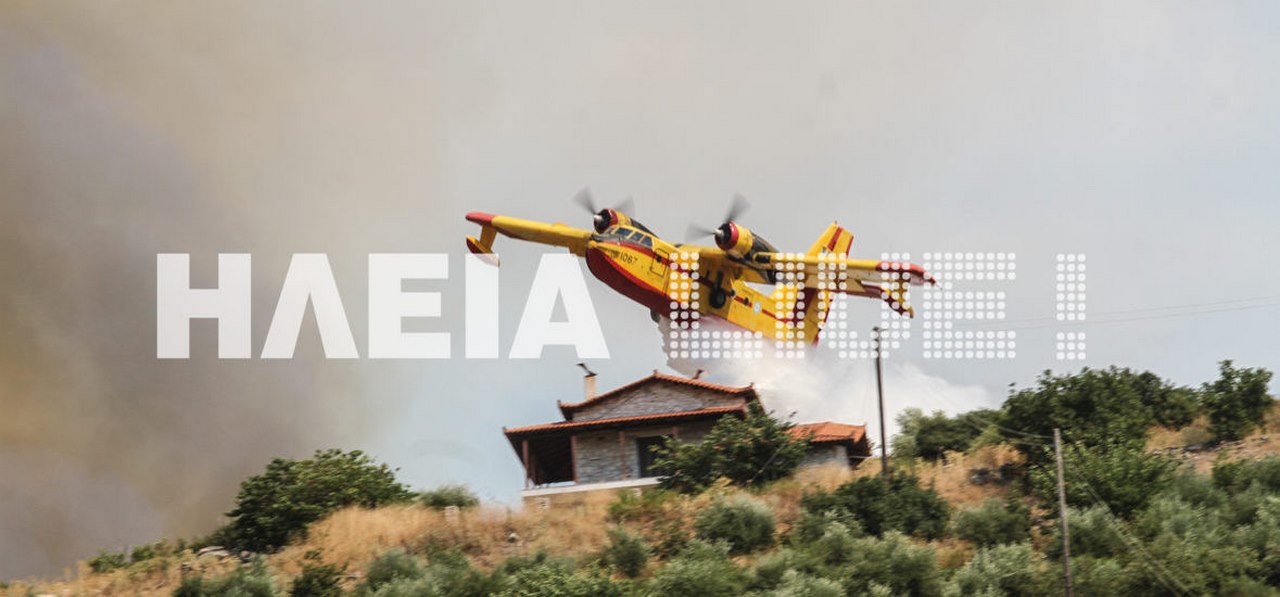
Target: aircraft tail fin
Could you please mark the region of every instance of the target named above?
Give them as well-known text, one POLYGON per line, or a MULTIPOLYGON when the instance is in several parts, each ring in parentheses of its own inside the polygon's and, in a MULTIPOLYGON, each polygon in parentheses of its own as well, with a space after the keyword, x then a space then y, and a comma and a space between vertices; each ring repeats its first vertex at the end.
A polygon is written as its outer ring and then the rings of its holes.
MULTIPOLYGON (((780 283, 770 297, 770 301, 782 308, 786 325, 778 331, 785 337, 776 339, 798 340, 800 344, 812 344, 817 342, 819 329, 825 324, 835 294, 828 290, 816 288, 811 284, 796 281, 780 283)), ((833 221, 807 252, 807 256, 832 255, 843 257, 848 256, 853 240, 853 234, 833 221)))
POLYGON ((810 256, 820 255, 829 253, 841 256, 847 256, 849 252, 854 238, 852 233, 833 221, 815 243, 811 247, 806 254, 810 256))

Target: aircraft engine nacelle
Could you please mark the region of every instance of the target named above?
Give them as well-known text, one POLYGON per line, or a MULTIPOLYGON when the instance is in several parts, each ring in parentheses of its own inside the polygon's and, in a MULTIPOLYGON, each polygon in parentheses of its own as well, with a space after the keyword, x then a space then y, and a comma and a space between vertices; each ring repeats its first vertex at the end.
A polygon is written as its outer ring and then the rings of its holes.
POLYGON ((717 246, 732 256, 740 259, 744 259, 753 252, 758 249, 755 235, 747 228, 732 222, 726 222, 717 229, 714 236, 717 246))
POLYGON ((601 234, 610 228, 616 226, 630 226, 632 222, 631 218, 624 213, 614 209, 609 208, 598 211, 593 218, 593 227, 596 232, 601 234))

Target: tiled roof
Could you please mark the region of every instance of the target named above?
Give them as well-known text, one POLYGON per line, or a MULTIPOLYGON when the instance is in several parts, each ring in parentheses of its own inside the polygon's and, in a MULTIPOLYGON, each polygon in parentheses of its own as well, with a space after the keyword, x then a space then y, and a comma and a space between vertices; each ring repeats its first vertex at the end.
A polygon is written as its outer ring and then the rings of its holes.
POLYGON ((750 398, 757 398, 753 385, 738 387, 730 386, 684 377, 661 373, 655 370, 653 374, 609 391, 597 395, 589 399, 576 403, 559 403, 560 411, 569 419, 574 411, 585 406, 591 405, 653 381, 665 381, 729 394, 746 396, 750 398))
POLYGON ((809 437, 811 443, 821 443, 850 441, 855 443, 862 440, 865 435, 865 426, 829 422, 798 424, 791 428, 790 433, 796 437, 809 437))
POLYGON ((736 414, 745 414, 745 405, 734 405, 732 406, 712 407, 694 410, 610 418, 578 422, 568 421, 510 428, 505 428, 504 433, 509 436, 553 431, 572 430, 577 431, 620 424, 643 423, 656 423, 715 415, 736 414))

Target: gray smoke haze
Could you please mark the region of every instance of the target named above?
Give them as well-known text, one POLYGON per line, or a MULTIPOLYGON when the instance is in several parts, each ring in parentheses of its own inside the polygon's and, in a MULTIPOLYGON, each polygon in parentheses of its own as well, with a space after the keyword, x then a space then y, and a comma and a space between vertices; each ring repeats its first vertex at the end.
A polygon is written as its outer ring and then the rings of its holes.
MULTIPOLYGON (((218 153, 226 121, 287 118, 284 108, 306 110, 303 98, 278 98, 281 112, 270 111, 273 96, 305 93, 305 80, 275 70, 270 49, 243 39, 224 48, 175 52, 186 44, 215 43, 232 33, 215 23, 195 23, 160 7, 9 6, 0 22, 0 131, 0 403, 0 578, 59 571, 99 549, 207 532, 220 522, 239 481, 276 455, 302 456, 319 447, 351 445, 370 434, 380 419, 354 399, 369 392, 363 369, 336 361, 321 367, 314 329, 298 351, 299 364, 219 361, 213 358, 214 326, 209 322, 194 323, 191 361, 166 362, 155 359, 155 255, 160 252, 192 253, 193 286, 215 286, 217 252, 255 253, 255 352, 261 342, 291 251, 335 251, 334 266, 349 290, 347 304, 354 321, 362 312, 363 251, 341 251, 369 204, 350 200, 346 214, 312 198, 339 199, 310 190, 270 184, 295 164, 284 159, 239 161, 218 153), (162 20, 162 24, 138 36, 128 23, 162 20)), ((396 193, 369 183, 366 190, 390 211, 401 210, 396 193)), ((313 172, 303 184, 333 185, 338 170, 313 172)), ((316 152, 337 150, 336 160, 362 148, 344 143, 345 147, 312 147, 316 152)), ((233 143, 246 154, 263 148, 243 136, 233 143)), ((376 382, 395 386, 399 377, 388 367, 376 382)), ((261 141, 305 145, 315 140, 285 138, 261 141)), ((236 10, 216 13, 234 21, 236 10)))
MULTIPOLYGON (((1053 316, 1052 261, 1055 251, 1090 254, 1091 314, 1280 294, 1275 268, 1280 179, 1280 7, 1242 2, 939 2, 691 3, 233 2, 9 2, 0 7, 0 578, 57 572, 97 550, 209 531, 229 507, 237 482, 275 456, 303 456, 324 447, 367 448, 415 486, 466 481, 490 499, 514 499, 521 476, 500 427, 555 420, 555 401, 581 392, 573 351, 551 347, 539 361, 325 361, 309 314, 293 362, 217 361, 211 322, 193 324, 191 361, 155 360, 155 253, 191 252, 194 286, 212 286, 219 251, 254 254, 254 354, 259 350, 292 252, 328 253, 361 354, 365 353, 366 258, 371 252, 450 252, 452 276, 441 284, 446 319, 425 325, 461 334, 463 213, 478 210, 586 225, 567 197, 589 183, 603 202, 634 194, 645 225, 677 238, 689 222, 714 223, 736 190, 755 203, 743 221, 781 247, 802 250, 834 218, 855 232, 854 255, 897 251, 1017 251, 1021 277, 1009 290, 1011 320, 1053 316)), ((1209 379, 1219 358, 1277 368, 1280 308, 1090 326, 1089 364, 1146 367, 1186 384, 1209 379)), ((914 344, 889 366, 890 406, 954 411, 997 403, 1009 382, 1028 383, 1053 361, 1051 328, 1021 332, 1017 361, 981 363, 925 361, 914 344)), ((810 420, 874 421, 869 364, 817 360, 721 374, 762 385, 767 406, 810 420)), ((666 362, 648 313, 592 281, 589 286, 614 358, 594 364, 603 389, 631 381, 666 362)), ((501 317, 505 351, 541 249, 503 241, 501 317)))

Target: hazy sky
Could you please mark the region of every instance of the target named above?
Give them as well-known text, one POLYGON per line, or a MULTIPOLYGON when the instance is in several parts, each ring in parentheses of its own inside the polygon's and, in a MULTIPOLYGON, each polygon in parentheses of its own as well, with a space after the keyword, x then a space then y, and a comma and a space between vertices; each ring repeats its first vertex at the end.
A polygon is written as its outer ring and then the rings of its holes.
MULTIPOLYGON (((555 399, 576 400, 582 387, 572 350, 549 349, 539 361, 326 362, 309 315, 293 362, 218 362, 212 324, 196 323, 190 362, 155 361, 155 253, 191 252, 195 284, 213 285, 217 252, 253 253, 255 354, 260 348, 292 252, 324 252, 332 262, 362 355, 365 351, 366 259, 371 252, 451 252, 453 276, 444 284, 446 321, 461 355, 462 237, 475 232, 462 216, 473 209, 588 225, 568 197, 587 184, 603 202, 633 195, 646 225, 678 239, 691 221, 714 225, 736 191, 755 204, 742 221, 785 249, 804 250, 833 218, 855 232, 854 253, 960 251, 1017 252, 1020 279, 1007 285, 1010 319, 1029 327, 1053 315, 1054 254, 1088 253, 1090 325, 1020 329, 1018 359, 1002 363, 923 360, 917 342, 890 362, 889 406, 962 409, 999 404, 1009 383, 1029 384, 1040 370, 1080 367, 1053 360, 1054 332, 1087 331, 1089 364, 1144 367, 1188 385, 1208 380, 1223 357, 1250 366, 1280 367, 1280 283, 1274 275, 1280 217, 1280 6, 1259 2, 1007 2, 655 3, 29 2, 0 7, 0 577, 54 573, 96 549, 209 531, 229 507, 238 481, 276 456, 303 456, 323 447, 367 448, 416 487, 465 481, 490 499, 514 500, 522 475, 500 427, 555 420, 555 399)), ((746 374, 765 388, 765 403, 807 419, 874 420, 870 364, 825 358, 801 366, 758 366, 746 374)), ((614 358, 592 363, 604 390, 665 366, 657 332, 646 311, 591 280, 589 285, 614 358)), ((503 240, 502 327, 506 351, 542 248, 503 240)), ((876 310, 857 310, 870 328, 876 310)))

